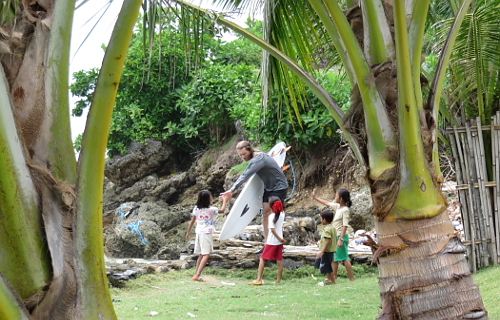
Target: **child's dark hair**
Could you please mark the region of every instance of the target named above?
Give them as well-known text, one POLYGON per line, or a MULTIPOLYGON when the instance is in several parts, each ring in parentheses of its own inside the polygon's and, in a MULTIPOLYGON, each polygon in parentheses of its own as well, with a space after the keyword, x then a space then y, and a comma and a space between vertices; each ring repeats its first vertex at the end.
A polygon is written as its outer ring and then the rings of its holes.
POLYGON ((201 190, 198 195, 198 199, 196 203, 196 206, 200 209, 205 208, 209 208, 210 206, 210 199, 211 195, 210 191, 206 190, 201 190))
POLYGON ((334 217, 333 212, 333 211, 329 209, 324 209, 320 214, 321 218, 322 218, 328 222, 329 223, 331 223, 332 222, 334 217))
POLYGON ((276 223, 278 220, 282 211, 283 211, 283 205, 279 197, 275 196, 271 196, 270 198, 269 196, 269 205, 272 209, 272 210, 275 214, 273 221, 273 223, 276 223))
POLYGON ((342 198, 344 202, 347 207, 351 207, 352 203, 351 199, 350 198, 350 192, 346 189, 340 188, 342 189, 338 189, 337 192, 339 194, 340 198, 342 198))

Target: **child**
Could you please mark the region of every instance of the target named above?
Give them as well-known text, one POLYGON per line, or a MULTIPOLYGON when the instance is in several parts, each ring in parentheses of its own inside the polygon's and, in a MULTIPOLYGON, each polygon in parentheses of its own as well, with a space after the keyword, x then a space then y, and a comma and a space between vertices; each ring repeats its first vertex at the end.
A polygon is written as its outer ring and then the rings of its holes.
POLYGON ((269 229, 266 244, 260 257, 258 271, 258 276, 256 280, 247 284, 252 285, 262 285, 263 281, 262 278, 265 264, 265 260, 276 260, 278 267, 278 274, 275 283, 280 283, 282 275, 283 269, 282 257, 283 245, 286 241, 283 237, 283 223, 285 218, 285 214, 282 203, 279 197, 271 196, 269 199, 269 204, 272 209, 272 213, 268 217, 268 223, 269 229))
POLYGON ((208 260, 210 255, 213 251, 213 243, 212 234, 215 229, 215 217, 217 213, 224 213, 228 196, 221 196, 223 202, 222 207, 219 209, 209 206, 212 202, 212 196, 209 190, 201 190, 198 195, 198 199, 192 213, 192 218, 188 227, 186 235, 186 240, 188 240, 191 233, 191 229, 196 221, 196 238, 195 242, 194 253, 199 253, 196 265, 196 270, 194 275, 192 278, 193 281, 204 282, 200 275, 208 260))
POLYGON ((337 229, 337 249, 334 257, 334 261, 332 265, 334 277, 335 279, 337 276, 338 266, 340 261, 342 261, 346 269, 350 281, 354 281, 354 277, 351 263, 349 259, 348 250, 348 243, 349 237, 347 233, 348 228, 350 229, 348 222, 350 213, 349 208, 352 204, 349 191, 345 189, 341 189, 337 190, 334 202, 330 202, 316 197, 316 189, 313 189, 312 198, 321 203, 335 210, 335 215, 331 224, 337 229))
POLYGON ((328 283, 335 284, 335 280, 333 270, 333 260, 334 254, 336 250, 336 244, 337 234, 336 230, 332 224, 331 224, 334 216, 332 210, 326 209, 328 210, 324 210, 320 213, 321 221, 322 225, 326 225, 322 233, 319 247, 321 251, 317 254, 315 264, 315 268, 319 268, 322 274, 326 274, 327 278, 324 282, 325 284, 328 283))

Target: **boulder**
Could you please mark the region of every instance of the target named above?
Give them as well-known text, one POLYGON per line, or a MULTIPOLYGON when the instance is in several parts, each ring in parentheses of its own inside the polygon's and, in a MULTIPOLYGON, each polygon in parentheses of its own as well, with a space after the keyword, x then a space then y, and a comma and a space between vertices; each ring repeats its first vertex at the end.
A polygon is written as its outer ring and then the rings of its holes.
POLYGON ((106 179, 104 186, 104 207, 103 209, 105 213, 115 209, 121 204, 125 202, 163 202, 168 203, 177 198, 182 191, 193 185, 194 181, 190 180, 187 172, 181 172, 183 173, 173 174, 165 178, 159 178, 155 175, 149 175, 136 182, 131 187, 122 187, 106 179))
POLYGON ((106 162, 105 169, 105 176, 114 183, 124 187, 132 186, 136 182, 145 176, 153 172, 161 170, 165 166, 166 162, 174 151, 173 147, 156 140, 150 139, 146 139, 145 143, 132 142, 128 149, 128 152, 124 155, 113 157, 106 162))
POLYGON ((157 224, 151 221, 144 221, 137 219, 129 219, 127 220, 122 220, 115 224, 113 228, 106 228, 104 231, 104 239, 106 252, 113 257, 123 257, 127 258, 132 257, 152 257, 166 244, 166 240, 162 234, 161 229, 157 224))
POLYGON ((351 192, 351 196, 352 206, 350 209, 351 214, 350 218, 351 218, 350 224, 352 228, 356 231, 360 229, 367 229, 365 230, 373 229, 375 225, 374 218, 371 214, 372 208, 372 201, 371 194, 369 188, 364 188, 355 192, 351 192))

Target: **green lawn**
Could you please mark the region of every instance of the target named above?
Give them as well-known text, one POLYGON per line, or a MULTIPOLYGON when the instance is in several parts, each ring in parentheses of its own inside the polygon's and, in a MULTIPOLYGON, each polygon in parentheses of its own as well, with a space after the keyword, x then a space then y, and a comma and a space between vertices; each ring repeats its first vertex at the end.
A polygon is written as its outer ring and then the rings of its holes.
MULTIPOLYGON (((203 276, 208 282, 198 283, 190 280, 193 270, 178 271, 154 275, 146 275, 127 283, 124 289, 111 288, 111 292, 117 316, 120 320, 137 319, 151 319, 152 310, 156 319, 188 319, 195 317, 206 319, 255 319, 267 316, 276 319, 375 319, 380 307, 379 289, 375 268, 359 267, 355 266, 356 281, 350 282, 341 272, 336 285, 320 286, 316 284, 323 279, 319 273, 311 267, 303 267, 293 271, 285 270, 282 284, 273 284, 276 268, 266 268, 263 286, 251 286, 246 284, 256 276, 256 270, 234 271, 206 268, 203 276)), ((500 271, 500 267, 491 267, 479 271, 474 278, 479 287, 491 319, 500 319, 500 294, 498 286, 500 271)))

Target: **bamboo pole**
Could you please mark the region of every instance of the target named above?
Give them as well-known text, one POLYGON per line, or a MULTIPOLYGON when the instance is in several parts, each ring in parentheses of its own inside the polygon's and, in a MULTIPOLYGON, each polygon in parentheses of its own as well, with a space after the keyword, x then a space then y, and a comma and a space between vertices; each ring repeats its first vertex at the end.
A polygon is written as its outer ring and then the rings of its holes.
POLYGON ((488 249, 483 258, 483 261, 487 267, 490 263, 490 256, 496 265, 497 260, 496 247, 496 243, 494 238, 493 221, 491 213, 491 199, 489 190, 485 188, 485 183, 488 179, 484 143, 481 127, 481 122, 480 117, 476 118, 477 134, 475 155, 477 160, 476 167, 478 174, 478 182, 480 186, 480 190, 482 214, 481 217, 484 228, 482 232, 485 240, 490 240, 489 245, 484 244, 488 249))
POLYGON ((475 173, 475 169, 473 169, 474 163, 474 157, 471 153, 473 146, 472 140, 472 136, 470 131, 470 127, 468 123, 466 123, 466 135, 464 140, 465 144, 466 144, 464 148, 465 154, 466 171, 468 175, 469 193, 469 198, 470 202, 469 205, 471 229, 471 242, 474 248, 474 256, 472 257, 474 260, 474 266, 473 273, 476 273, 477 267, 481 267, 481 262, 478 258, 482 256, 482 249, 480 245, 475 245, 476 241, 476 238, 480 239, 477 235, 479 227, 477 217, 478 210, 477 206, 478 202, 475 191, 473 187, 474 181, 476 180, 475 173))
MULTIPOLYGON (((454 162, 457 185, 464 185, 466 188, 467 186, 463 176, 463 172, 465 168, 463 162, 463 156, 461 146, 456 142, 459 141, 457 129, 454 125, 452 132, 450 131, 449 137, 452 154, 454 162)), ((465 243, 470 237, 469 235, 471 230, 470 230, 468 213, 467 188, 457 189, 457 192, 459 200, 460 206, 460 212, 464 235, 464 244, 466 247, 466 251, 467 257, 471 257, 472 251, 471 245, 465 243)), ((469 267, 472 271, 472 259, 468 259, 469 267)))
POLYGON ((494 188, 494 208, 495 233, 495 237, 497 240, 496 244, 497 246, 497 263, 498 261, 498 255, 500 252, 500 215, 498 209, 499 204, 500 206, 500 185, 499 187, 500 180, 500 130, 493 130, 493 126, 498 126, 500 123, 500 113, 498 110, 496 114, 493 118, 492 125, 492 146, 493 158, 492 156, 493 166, 494 178, 497 184, 494 188))
MULTIPOLYGON (((490 250, 490 255, 491 261, 494 265, 498 265, 498 255, 497 246, 498 238, 496 238, 495 233, 494 210, 493 206, 494 190, 488 189, 483 184, 485 195, 487 215, 484 216, 487 218, 488 228, 488 236, 491 240, 491 243, 489 244, 490 250)), ((482 168, 482 173, 484 178, 484 184, 488 178, 486 159, 486 155, 484 142, 484 138, 482 134, 482 130, 479 130, 480 138, 479 140, 481 148, 482 168)), ((490 143, 493 138, 494 129, 493 131, 492 129, 490 137, 490 143)), ((479 117, 478 120, 478 128, 481 128, 479 117)), ((494 127, 493 122, 490 126, 494 127)), ((494 154, 493 153, 491 158, 494 158, 494 154)), ((493 152, 493 147, 491 151, 493 152)), ((494 160, 492 159, 492 164, 494 160)))

